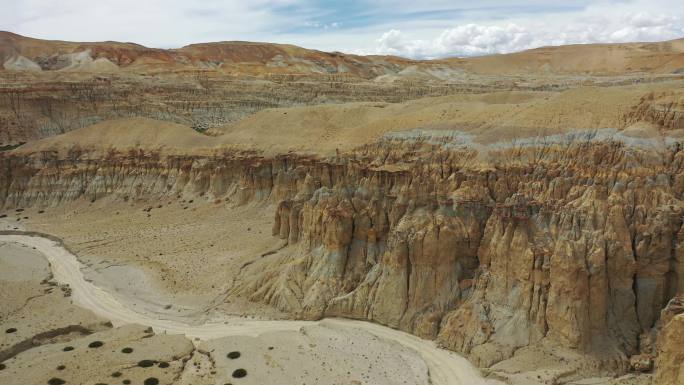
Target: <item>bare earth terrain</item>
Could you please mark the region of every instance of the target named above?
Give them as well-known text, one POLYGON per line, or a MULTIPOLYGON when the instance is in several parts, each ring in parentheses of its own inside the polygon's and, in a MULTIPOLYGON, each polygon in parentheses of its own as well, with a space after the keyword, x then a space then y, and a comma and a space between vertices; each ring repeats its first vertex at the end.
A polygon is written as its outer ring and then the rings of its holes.
POLYGON ((0 44, 0 384, 379 384, 479 384, 672 385, 684 383, 684 145, 684 44, 681 39, 667 42, 547 47, 507 55, 428 61, 322 52, 286 45, 239 42, 205 43, 165 51, 128 43, 80 43, 37 40, 1 31, 0 44))

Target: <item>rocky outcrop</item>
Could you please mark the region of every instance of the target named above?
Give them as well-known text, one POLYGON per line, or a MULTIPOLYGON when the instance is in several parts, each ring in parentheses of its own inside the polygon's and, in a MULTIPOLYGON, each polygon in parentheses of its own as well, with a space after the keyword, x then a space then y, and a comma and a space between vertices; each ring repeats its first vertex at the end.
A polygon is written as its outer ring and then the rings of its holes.
POLYGON ((654 384, 663 385, 670 385, 681 384, 684 380, 684 344, 684 295, 679 295, 671 300, 662 312, 659 324, 659 332, 657 338, 657 345, 654 350, 657 357, 655 364, 655 373, 654 384))
POLYGON ((684 129, 684 94, 674 91, 672 92, 650 93, 641 98, 640 102, 626 115, 627 123, 633 123, 641 121, 646 121, 666 130, 684 129))
POLYGON ((628 357, 641 351, 641 339, 656 323, 661 308, 674 293, 681 291, 681 269, 677 252, 682 224, 678 173, 670 174, 681 160, 677 150, 667 156, 671 163, 665 167, 653 164, 649 155, 614 144, 570 147, 562 157, 549 151, 540 164, 491 172, 462 171, 444 176, 442 163, 437 183, 430 181, 430 167, 412 169, 401 188, 395 182, 376 191, 386 191, 371 208, 384 213, 379 220, 368 214, 368 203, 360 192, 370 191, 363 181, 354 189, 324 189, 281 204, 276 215, 275 234, 310 251, 295 274, 272 275, 252 299, 264 300, 307 317, 331 315, 369 319, 428 337, 437 335, 441 345, 466 353, 479 364, 485 367, 512 356, 517 349, 544 341, 593 355, 598 367, 620 372, 629 369, 628 357), (582 165, 570 160, 573 153, 593 154, 593 161, 582 165), (652 169, 635 180, 630 169, 635 166, 642 171, 652 169), (316 263, 337 267, 322 274, 316 263), (281 290, 283 282, 300 290, 281 290), (363 279, 350 279, 365 271, 363 279))
POLYGON ((683 235, 684 154, 678 144, 658 152, 613 141, 578 140, 574 142, 518 147, 497 146, 485 154, 444 142, 409 139, 386 139, 330 159, 289 155, 266 159, 249 153, 224 153, 211 156, 174 156, 138 151, 100 155, 74 150, 64 157, 49 153, 1 156, 0 201, 5 208, 32 205, 56 205, 73 199, 153 199, 160 196, 189 195, 213 200, 226 198, 234 204, 272 204, 275 210, 273 233, 287 246, 257 268, 246 266, 230 294, 268 303, 302 318, 340 316, 371 320, 429 338, 436 338, 441 345, 466 354, 480 366, 489 366, 511 357, 523 347, 558 346, 593 358, 585 371, 626 372, 631 355, 652 354, 652 337, 662 319, 661 310, 675 294, 684 291, 683 235))

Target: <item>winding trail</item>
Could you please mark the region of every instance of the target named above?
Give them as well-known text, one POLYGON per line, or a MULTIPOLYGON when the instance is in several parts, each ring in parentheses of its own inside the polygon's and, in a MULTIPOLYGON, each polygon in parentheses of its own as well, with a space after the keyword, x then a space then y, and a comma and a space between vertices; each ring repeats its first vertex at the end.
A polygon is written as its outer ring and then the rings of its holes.
MULTIPOLYGON (((197 325, 174 320, 161 319, 137 312, 119 301, 112 294, 85 280, 81 269, 82 265, 76 256, 55 241, 41 236, 25 235, 0 235, 0 240, 19 243, 32 247, 44 255, 50 264, 55 280, 71 287, 74 303, 93 312, 99 316, 109 320, 116 326, 132 323, 150 326, 157 332, 165 332, 171 334, 181 334, 206 340, 235 335, 257 336, 265 332, 278 331, 296 331, 304 326, 316 324, 317 321, 257 320, 247 320, 228 316, 220 322, 215 321, 197 325)), ((500 384, 500 382, 483 378, 477 369, 464 358, 452 352, 437 347, 433 341, 425 340, 407 333, 369 322, 335 318, 325 320, 336 325, 362 329, 385 339, 395 341, 418 352, 427 363, 432 383, 436 385, 471 385, 500 384)))

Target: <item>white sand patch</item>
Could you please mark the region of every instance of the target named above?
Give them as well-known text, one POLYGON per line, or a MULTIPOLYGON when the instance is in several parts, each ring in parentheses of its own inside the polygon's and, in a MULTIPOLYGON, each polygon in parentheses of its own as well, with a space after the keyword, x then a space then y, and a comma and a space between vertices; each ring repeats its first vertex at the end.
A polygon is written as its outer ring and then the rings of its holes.
POLYGON ((49 271, 49 266, 45 259, 40 253, 29 246, 18 243, 0 241, 0 281, 16 282, 27 281, 40 281, 48 275, 49 271))

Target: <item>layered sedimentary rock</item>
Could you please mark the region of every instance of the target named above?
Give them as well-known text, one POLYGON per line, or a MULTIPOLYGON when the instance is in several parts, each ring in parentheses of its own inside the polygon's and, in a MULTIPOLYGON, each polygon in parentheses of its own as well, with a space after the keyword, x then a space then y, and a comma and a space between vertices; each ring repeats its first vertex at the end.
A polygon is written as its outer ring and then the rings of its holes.
POLYGON ((657 148, 612 140, 593 140, 591 136, 580 136, 528 146, 500 145, 478 151, 443 140, 387 139, 329 159, 289 155, 266 159, 249 153, 224 153, 211 156, 176 156, 140 151, 100 154, 72 150, 69 154, 8 154, 1 156, 0 201, 5 208, 55 204, 76 199, 151 199, 161 196, 192 195, 212 199, 228 197, 239 204, 272 204, 275 210, 273 234, 283 240, 284 247, 265 267, 246 268, 230 294, 268 303, 302 318, 340 316, 371 320, 436 340, 443 346, 466 354, 480 366, 489 366, 512 356, 518 348, 546 343, 587 354, 596 361, 592 369, 619 372, 628 370, 630 356, 653 351, 649 342, 666 303, 684 288, 682 197, 684 192, 683 153, 678 142, 657 148))

